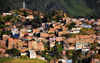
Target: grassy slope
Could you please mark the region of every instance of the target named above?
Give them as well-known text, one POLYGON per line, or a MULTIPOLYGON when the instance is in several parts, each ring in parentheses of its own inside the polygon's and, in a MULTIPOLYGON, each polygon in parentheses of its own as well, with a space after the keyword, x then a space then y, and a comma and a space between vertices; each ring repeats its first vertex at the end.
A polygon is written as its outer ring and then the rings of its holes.
POLYGON ((100 0, 76 0, 79 2, 85 5, 100 15, 100 0))
POLYGON ((8 62, 15 63, 48 63, 44 61, 43 60, 33 59, 25 59, 19 58, 21 59, 17 58, 0 58, 0 63, 10 63, 8 62))
POLYGON ((78 2, 74 0, 61 0, 62 4, 66 9, 66 11, 73 15, 82 16, 84 16, 88 13, 92 13, 93 11, 84 5, 83 5, 78 2))

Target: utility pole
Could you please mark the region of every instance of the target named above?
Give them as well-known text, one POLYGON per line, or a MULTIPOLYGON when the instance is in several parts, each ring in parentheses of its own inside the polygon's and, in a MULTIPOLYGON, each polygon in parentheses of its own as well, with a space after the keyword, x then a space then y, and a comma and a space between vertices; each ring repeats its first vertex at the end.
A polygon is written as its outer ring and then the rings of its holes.
POLYGON ((47 61, 47 56, 48 52, 46 54, 46 59, 47 61))
POLYGON ((54 55, 54 63, 56 63, 56 55, 54 55))
POLYGON ((56 63, 56 56, 55 51, 56 43, 55 41, 54 53, 54 63, 56 63))

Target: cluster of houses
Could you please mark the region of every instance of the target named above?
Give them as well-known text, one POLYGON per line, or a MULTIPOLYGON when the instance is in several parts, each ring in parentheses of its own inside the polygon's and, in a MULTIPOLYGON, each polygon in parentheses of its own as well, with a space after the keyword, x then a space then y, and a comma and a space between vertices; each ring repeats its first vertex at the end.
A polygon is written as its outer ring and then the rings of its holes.
MULTIPOLYGON (((45 50, 44 45, 45 44, 49 43, 49 45, 50 49, 54 47, 56 42, 63 45, 63 50, 76 50, 81 49, 82 51, 82 53, 84 53, 88 51, 91 53, 98 53, 98 51, 94 50, 90 50, 90 48, 89 44, 96 42, 100 43, 100 39, 99 41, 100 36, 94 35, 96 34, 86 35, 76 35, 75 38, 69 38, 69 37, 67 38, 62 35, 65 34, 73 34, 80 33, 80 30, 83 28, 92 28, 92 26, 93 25, 99 25, 100 20, 99 18, 96 22, 94 19, 89 20, 83 19, 85 18, 75 19, 67 17, 63 17, 65 18, 61 18, 63 19, 58 21, 59 22, 54 21, 50 22, 42 23, 41 26, 35 29, 32 28, 32 25, 23 25, 23 27, 21 29, 17 28, 21 26, 21 24, 12 25, 8 22, 4 24, 6 25, 7 24, 11 25, 9 26, 4 28, 6 30, 11 30, 11 34, 9 35, 2 35, 2 39, 0 40, 0 44, 1 48, 0 49, 0 54, 1 54, 0 56, 2 56, 3 52, 4 54, 6 50, 5 48, 9 49, 16 48, 19 50, 20 50, 21 56, 25 55, 25 56, 29 55, 30 58, 36 58, 40 59, 45 60, 45 58, 36 54, 36 51, 43 51, 45 50), (70 30, 67 25, 73 22, 75 23, 75 27, 72 27, 70 30), (88 21, 88 25, 86 24, 88 21)), ((34 17, 30 15, 26 17, 28 19, 30 16, 30 19, 34 19, 34 17)), ((92 29, 94 29, 99 31, 99 27, 95 27, 95 28, 92 29)), ((7 14, 4 13, 4 15, 10 15, 9 13, 7 14)), ((25 20, 23 17, 21 17, 23 22, 24 19, 25 20)), ((31 10, 30 13, 32 13, 31 10)), ((43 18, 43 16, 40 17, 43 18)), ((61 58, 60 61, 62 60, 61 58)), ((99 49, 98 47, 97 49, 99 49)), ((72 61, 71 59, 70 61, 72 61)), ((28 10, 27 11, 28 13, 28 10)))

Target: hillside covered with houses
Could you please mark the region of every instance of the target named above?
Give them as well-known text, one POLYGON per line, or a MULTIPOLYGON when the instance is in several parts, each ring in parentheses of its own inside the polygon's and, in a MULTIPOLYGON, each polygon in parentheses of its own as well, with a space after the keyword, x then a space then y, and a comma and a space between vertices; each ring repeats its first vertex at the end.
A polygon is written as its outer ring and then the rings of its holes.
POLYGON ((0 16, 0 58, 5 58, 3 57, 12 58, 27 58, 40 59, 48 62, 55 63, 60 63, 60 62, 64 63, 71 62, 76 63, 76 62, 80 63, 80 62, 84 63, 88 62, 86 63, 100 62, 100 19, 94 19, 78 18, 78 19, 71 17, 69 17, 69 15, 61 11, 59 11, 53 10, 52 12, 42 13, 37 11, 33 11, 28 9, 21 9, 17 10, 13 10, 8 12, 9 13, 4 13, 1 15, 0 16))

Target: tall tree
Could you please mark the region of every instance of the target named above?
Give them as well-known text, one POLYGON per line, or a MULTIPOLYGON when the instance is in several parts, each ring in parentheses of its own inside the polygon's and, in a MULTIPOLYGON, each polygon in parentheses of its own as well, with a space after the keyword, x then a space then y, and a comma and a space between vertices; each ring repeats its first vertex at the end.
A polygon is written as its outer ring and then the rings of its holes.
POLYGON ((73 52, 72 61, 73 59, 72 63, 77 63, 78 58, 77 57, 77 53, 75 52, 73 52))
POLYGON ((61 57, 60 52, 59 52, 57 47, 55 42, 54 53, 54 63, 56 63, 56 60, 60 58, 61 57))
POLYGON ((8 7, 7 5, 6 12, 10 12, 11 11, 11 7, 9 5, 8 7))
POLYGON ((24 17, 28 16, 28 14, 25 10, 23 11, 24 15, 22 16, 26 16, 24 17))
POLYGON ((40 16, 38 15, 34 15, 33 14, 34 18, 31 22, 31 23, 33 27, 33 28, 37 28, 42 22, 42 20, 40 16))

